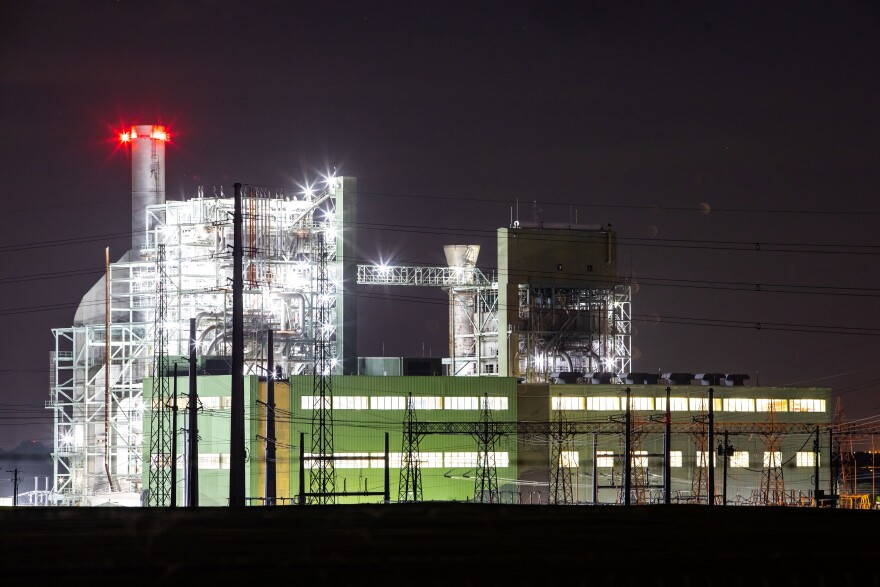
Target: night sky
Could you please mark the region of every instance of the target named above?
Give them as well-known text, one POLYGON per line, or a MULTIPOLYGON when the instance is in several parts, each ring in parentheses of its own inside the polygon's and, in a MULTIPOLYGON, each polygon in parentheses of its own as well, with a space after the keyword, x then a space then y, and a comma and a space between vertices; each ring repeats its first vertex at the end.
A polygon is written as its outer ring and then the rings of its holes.
MULTIPOLYGON (((496 268, 495 229, 507 226, 517 205, 520 219, 612 225, 619 237, 620 269, 633 277, 634 371, 749 373, 752 384, 832 387, 850 420, 880 414, 880 276, 877 196, 880 185, 880 10, 874 2, 381 2, 63 1, 5 0, 0 21, 0 164, 3 210, 0 219, 0 449, 31 439, 51 445, 51 414, 47 409, 52 328, 70 327, 78 301, 103 272, 105 246, 115 260, 130 247, 130 164, 114 136, 131 124, 167 124, 173 136, 167 151, 167 198, 192 197, 201 184, 208 194, 237 182, 295 189, 331 170, 359 178, 358 258, 363 262, 444 264, 443 244, 481 244, 478 266, 489 274, 496 268)), ((447 308, 440 290, 361 287, 360 355, 438 356, 446 353, 447 308)))

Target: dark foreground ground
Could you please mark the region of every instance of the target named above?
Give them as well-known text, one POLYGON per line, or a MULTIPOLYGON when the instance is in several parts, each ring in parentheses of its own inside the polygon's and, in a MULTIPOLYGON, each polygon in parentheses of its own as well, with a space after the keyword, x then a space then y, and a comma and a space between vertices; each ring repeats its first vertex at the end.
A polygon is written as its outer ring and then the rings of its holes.
POLYGON ((0 508, 0 576, 2 585, 257 585, 268 582, 287 585, 506 585, 689 586, 704 585, 771 586, 880 586, 880 512, 825 509, 685 506, 524 506, 426 503, 360 506, 316 506, 232 509, 0 508))

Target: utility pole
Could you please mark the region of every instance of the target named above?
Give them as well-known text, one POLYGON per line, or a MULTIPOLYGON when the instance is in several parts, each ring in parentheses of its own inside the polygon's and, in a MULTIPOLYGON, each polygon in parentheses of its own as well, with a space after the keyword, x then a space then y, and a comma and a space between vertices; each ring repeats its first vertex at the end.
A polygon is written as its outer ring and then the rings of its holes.
POLYGON ((199 507, 198 442, 198 433, 197 414, 198 404, 197 381, 196 346, 196 318, 190 318, 189 361, 189 373, 188 422, 188 450, 187 477, 188 481, 187 492, 187 507, 199 507))
POLYGON ((625 410, 625 428, 624 451, 624 505, 629 506, 631 502, 631 466, 632 462, 631 433, 631 388, 627 387, 625 399, 626 403, 625 410))
POLYGON ((170 490, 170 507, 177 507, 177 463, 178 409, 177 401, 178 389, 178 364, 175 360, 173 371, 173 393, 171 401, 172 419, 171 453, 170 490))
POLYGON ((664 503, 668 506, 671 502, 671 464, 670 460, 671 456, 671 388, 667 385, 666 390, 665 430, 664 439, 664 503))
POLYGON ((707 452, 708 462, 708 505, 713 506, 715 495, 715 480, 714 475, 715 457, 713 449, 714 443, 714 391, 713 387, 709 387, 708 392, 708 448, 707 452))
POLYGON ((7 470, 7 472, 14 472, 13 481, 14 486, 13 491, 13 506, 17 506, 18 489, 19 483, 22 480, 19 476, 19 471, 16 467, 14 470, 7 470))
POLYGON ((274 385, 275 375, 273 330, 267 329, 267 384, 266 407, 267 414, 266 425, 266 447, 265 451, 266 459, 265 496, 267 506, 275 505, 276 497, 276 449, 275 426, 275 392, 274 385))
POLYGON ((719 443, 718 450, 718 456, 723 457, 723 475, 722 498, 722 505, 727 505, 727 485, 729 460, 732 455, 733 457, 733 448, 729 443, 729 432, 725 430, 723 438, 723 444, 719 443))
POLYGON ((229 507, 245 507, 245 466, 244 395, 243 280, 242 210, 242 184, 234 183, 233 247, 232 322, 232 348, 230 450, 229 507))
MULTIPOLYGON (((819 479, 819 471, 820 473, 819 465, 820 457, 819 459, 820 449, 819 445, 820 439, 820 435, 819 426, 816 426, 815 432, 814 449, 813 451, 814 455, 814 506, 819 508, 819 494, 820 490, 819 479)), ((872 444, 873 442, 873 435, 872 437, 872 444)))

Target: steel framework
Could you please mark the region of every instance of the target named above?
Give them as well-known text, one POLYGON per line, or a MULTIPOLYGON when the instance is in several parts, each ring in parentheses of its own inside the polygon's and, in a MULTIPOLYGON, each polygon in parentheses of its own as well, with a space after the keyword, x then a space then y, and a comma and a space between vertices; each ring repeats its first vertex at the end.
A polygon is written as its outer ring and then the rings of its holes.
MULTIPOLYGON (((116 491, 141 494, 144 488, 144 466, 150 452, 143 428, 144 415, 152 417, 152 405, 144 402, 143 381, 154 375, 157 346, 162 346, 169 360, 189 355, 189 319, 196 319, 196 348, 203 358, 228 356, 231 350, 232 310, 231 295, 233 223, 233 199, 220 192, 208 198, 201 190, 195 198, 146 207, 144 249, 129 252, 109 267, 109 338, 104 313, 104 288, 95 287, 83 299, 73 327, 54 329, 55 347, 51 356, 51 394, 46 406, 54 416, 53 503, 86 503, 94 496, 111 490, 103 467, 106 452, 116 491), (156 332, 156 262, 159 244, 165 246, 166 312, 163 335, 156 332), (105 377, 105 355, 110 353, 109 377, 105 377), (104 402, 109 380, 109 402, 104 402)), ((312 311, 315 233, 326 232, 327 282, 341 285, 351 264, 354 228, 344 227, 344 212, 357 195, 354 177, 329 179, 326 188, 314 194, 301 194, 249 185, 243 203, 245 373, 261 375, 267 361, 265 330, 275 330, 276 363, 285 374, 302 374, 312 371, 314 338, 312 311)), ((336 299, 327 318, 335 333, 327 351, 335 370, 341 373, 340 348, 352 343, 343 326, 343 302, 336 299)), ((334 295, 343 298, 349 285, 337 287, 334 295)))
POLYGON ((357 265, 357 283, 367 285, 424 286, 446 288, 450 297, 450 373, 456 375, 495 375, 505 371, 524 375, 527 381, 547 381, 551 372, 558 370, 558 362, 564 359, 569 364, 563 370, 590 372, 607 371, 614 373, 616 382, 623 382, 623 375, 632 370, 631 338, 632 334, 631 286, 626 280, 612 287, 559 290, 548 296, 521 284, 518 288, 518 317, 524 325, 516 331, 499 335, 499 308, 498 281, 475 268, 368 265, 357 265), (507 345, 513 335, 515 351, 511 366, 499 365, 499 345, 507 345), (565 320, 557 319, 564 313, 565 320))

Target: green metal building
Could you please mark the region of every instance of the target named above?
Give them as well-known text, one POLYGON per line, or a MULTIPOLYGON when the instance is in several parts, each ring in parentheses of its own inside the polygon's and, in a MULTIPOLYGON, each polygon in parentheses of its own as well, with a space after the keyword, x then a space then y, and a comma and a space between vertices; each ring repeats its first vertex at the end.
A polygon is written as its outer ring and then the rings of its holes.
MULTIPOLYGON (((478 484, 480 444, 474 434, 468 433, 486 412, 498 433, 492 456, 497 484, 496 500, 505 503, 623 503, 626 444, 626 396, 630 395, 631 503, 662 503, 667 387, 670 398, 670 490, 673 502, 705 501, 709 492, 707 463, 713 459, 716 502, 726 492, 729 504, 795 503, 808 501, 819 487, 820 494, 830 489, 830 389, 713 385, 714 450, 708 446, 709 387, 703 385, 523 384, 505 377, 336 376, 332 378, 332 421, 335 491, 348 495, 334 498, 333 503, 372 503, 384 501, 386 433, 388 437, 389 500, 398 501, 398 486, 405 455, 405 421, 409 394, 420 432, 416 452, 424 501, 465 501, 474 500, 478 484), (724 456, 719 456, 718 444, 723 443, 726 431, 729 446, 725 492, 724 456), (567 426, 567 434, 554 433, 561 426, 567 426)), ((303 466, 303 486, 308 490, 315 400, 314 380, 308 375, 275 382, 277 504, 297 504, 303 466)), ((198 377, 199 495, 200 506, 226 506, 229 492, 230 376, 216 375, 198 377)), ((266 380, 254 376, 245 378, 246 477, 248 504, 261 505, 266 494, 266 380)), ((185 432, 179 432, 177 502, 182 505, 185 499, 185 432)), ((179 431, 184 427, 186 398, 179 400, 179 431)), ((144 415, 145 439, 150 439, 150 416, 144 415)), ((188 389, 187 377, 180 377, 177 388, 188 389)), ((152 380, 145 382, 145 395, 149 398, 152 380)))

